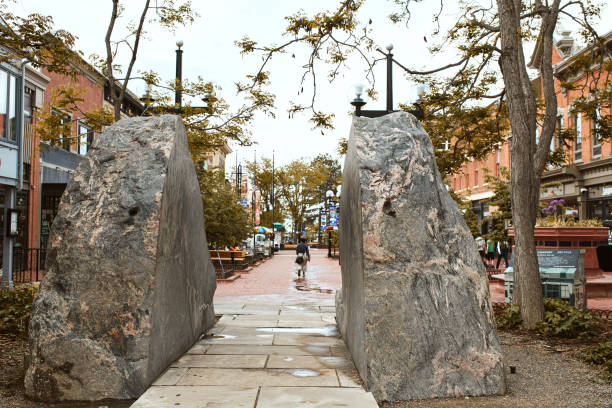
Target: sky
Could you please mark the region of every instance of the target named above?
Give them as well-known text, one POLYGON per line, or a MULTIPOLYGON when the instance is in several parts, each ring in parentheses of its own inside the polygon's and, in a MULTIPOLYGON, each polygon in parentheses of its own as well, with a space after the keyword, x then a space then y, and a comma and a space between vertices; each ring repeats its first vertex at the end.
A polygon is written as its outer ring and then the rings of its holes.
MULTIPOLYGON (((246 75, 257 72, 261 60, 254 55, 242 56, 234 43, 246 35, 261 44, 280 44, 288 39, 282 35, 286 25, 284 18, 302 9, 308 14, 337 7, 339 0, 207 0, 191 0, 199 16, 192 25, 170 32, 152 25, 146 26, 147 36, 141 43, 135 70, 154 70, 166 81, 172 80, 175 73, 175 52, 177 40, 183 40, 183 80, 200 76, 222 88, 220 95, 232 104, 241 103, 235 93, 235 82, 243 81, 246 75)), ((313 129, 308 113, 288 118, 287 110, 290 100, 307 104, 312 96, 310 83, 304 84, 304 93, 299 96, 301 78, 308 51, 305 47, 297 47, 287 54, 274 59, 268 68, 271 73, 270 91, 276 94, 276 119, 261 114, 257 116, 252 126, 252 139, 256 144, 250 147, 230 146, 235 151, 227 157, 226 169, 229 176, 237 160, 243 164, 257 155, 259 161, 262 156, 271 158, 274 150, 275 162, 280 166, 301 158, 310 159, 319 154, 328 153, 337 158, 338 141, 349 135, 352 107, 349 103, 354 97, 354 85, 367 83, 363 63, 355 58, 349 60, 341 75, 330 84, 324 79, 330 67, 321 66, 318 72, 317 110, 335 114, 334 130, 313 129)), ((389 23, 388 16, 394 9, 391 0, 368 0, 358 14, 360 21, 372 20, 373 39, 378 47, 383 48, 392 42, 394 58, 406 66, 419 69, 450 61, 453 57, 452 49, 435 60, 429 55, 424 37, 429 38, 434 27, 431 17, 439 2, 431 1, 413 5, 413 14, 408 26, 389 23)), ((68 30, 78 37, 77 48, 87 56, 93 53, 105 55, 104 38, 112 7, 111 0, 17 0, 10 10, 22 16, 33 12, 53 16, 56 27, 68 30)), ((413 102, 416 98, 416 86, 405 79, 399 69, 394 68, 394 102, 413 102)), ((379 64, 376 69, 378 101, 370 101, 364 109, 385 109, 385 64, 379 64)), ((136 18, 144 0, 128 0, 126 8, 126 16, 117 23, 119 29, 136 18)), ((442 16, 449 22, 457 12, 455 2, 447 2, 442 16)), ((132 81, 128 87, 139 96, 144 93, 144 84, 140 81, 132 81)), ((603 21, 609 23, 612 13, 609 5, 602 10, 603 21)), ((612 25, 599 28, 605 33, 612 30, 612 25)), ((117 61, 127 64, 127 58, 117 61)))

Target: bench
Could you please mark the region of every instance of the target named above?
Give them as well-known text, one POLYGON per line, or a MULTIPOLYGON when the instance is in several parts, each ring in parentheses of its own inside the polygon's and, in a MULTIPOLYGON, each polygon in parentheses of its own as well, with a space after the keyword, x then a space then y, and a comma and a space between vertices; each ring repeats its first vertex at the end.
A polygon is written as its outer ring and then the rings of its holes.
POLYGON ((211 261, 215 264, 225 264, 232 265, 235 270, 237 265, 240 269, 244 269, 248 264, 246 261, 246 255, 245 251, 237 250, 239 251, 221 250, 209 250, 211 261))

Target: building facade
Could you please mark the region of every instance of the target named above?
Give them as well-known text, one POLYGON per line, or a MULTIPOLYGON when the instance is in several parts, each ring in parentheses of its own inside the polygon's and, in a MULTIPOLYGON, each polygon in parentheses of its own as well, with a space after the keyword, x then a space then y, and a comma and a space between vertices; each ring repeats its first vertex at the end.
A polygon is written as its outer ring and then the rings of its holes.
MULTIPOLYGON (((567 211, 576 211, 580 219, 599 218, 605 226, 612 227, 612 140, 601 140, 596 124, 588 115, 573 110, 573 101, 585 95, 594 77, 601 79, 597 84, 598 87, 610 87, 608 72, 596 72, 595 76, 579 76, 571 79, 577 89, 564 89, 559 80, 554 80, 558 106, 557 131, 551 143, 551 150, 562 150, 566 162, 562 166, 546 167, 541 180, 541 200, 565 199, 567 211), (575 132, 575 140, 567 146, 563 144, 559 135, 559 129, 565 129, 569 127, 575 132)), ((495 209, 489 207, 488 200, 495 194, 485 180, 485 174, 499 176, 501 166, 510 169, 509 135, 505 142, 500 145, 482 161, 473 160, 466 163, 459 172, 451 175, 447 181, 454 191, 470 202, 480 221, 483 234, 489 231, 486 219, 495 209)), ((590 49, 577 50, 569 32, 563 31, 557 35, 553 52, 553 64, 556 77, 564 74, 580 56, 591 51, 590 49)), ((541 80, 537 78, 533 81, 536 92, 542 92, 541 80)), ((608 48, 612 47, 612 32, 604 36, 608 48)), ((598 115, 612 115, 608 105, 598 115)), ((541 132, 538 128, 536 136, 541 132)))

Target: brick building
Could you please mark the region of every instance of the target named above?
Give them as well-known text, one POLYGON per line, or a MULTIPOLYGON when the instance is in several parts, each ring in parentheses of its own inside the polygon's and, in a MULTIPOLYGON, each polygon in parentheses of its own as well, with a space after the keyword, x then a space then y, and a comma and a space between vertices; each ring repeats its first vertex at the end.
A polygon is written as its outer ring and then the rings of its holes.
MULTIPOLYGON (((570 127, 576 132, 576 140, 565 149, 556 134, 551 144, 552 149, 562 148, 566 159, 564 165, 557 167, 548 167, 543 173, 541 183, 542 187, 541 200, 564 198, 567 206, 578 211, 580 219, 599 218, 607 227, 612 227, 612 141, 601 141, 597 133, 595 123, 584 113, 576 112, 572 109, 572 101, 583 95, 583 87, 573 90, 563 89, 559 80, 555 80, 558 108, 558 129, 570 127)), ((485 181, 485 172, 498 177, 500 166, 510 167, 510 150, 508 141, 500 145, 482 161, 473 160, 466 163, 460 171, 450 176, 447 181, 456 192, 471 202, 480 222, 496 209, 489 207, 488 201, 494 194, 485 181)), ((590 52, 590 49, 577 49, 568 31, 561 31, 555 38, 555 46, 553 50, 553 64, 555 75, 564 74, 580 56, 590 52)), ((611 86, 606 72, 601 72, 598 87, 611 86)), ((573 83, 577 85, 590 85, 591 78, 580 77, 572 78, 573 83)), ((612 31, 604 36, 606 47, 612 47, 612 31)), ((536 92, 543 92, 539 76, 533 82, 536 92)), ((488 225, 484 221, 481 225, 483 234, 487 232, 488 225)), ((611 115, 610 108, 606 107, 607 111, 598 113, 602 115, 611 115)))

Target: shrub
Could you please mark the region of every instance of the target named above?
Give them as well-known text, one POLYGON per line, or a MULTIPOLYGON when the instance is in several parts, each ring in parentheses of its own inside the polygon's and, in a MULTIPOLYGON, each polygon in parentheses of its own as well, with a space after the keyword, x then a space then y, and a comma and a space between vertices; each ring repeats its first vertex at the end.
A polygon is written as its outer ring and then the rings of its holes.
POLYGON ((520 307, 517 305, 504 305, 498 313, 496 313, 496 321, 498 329, 502 329, 506 330, 515 329, 521 326, 522 320, 520 312, 520 307))
POLYGON ((571 338, 589 338, 595 336, 600 333, 600 329, 596 324, 600 317, 579 308, 572 306, 567 302, 559 299, 544 298, 545 314, 545 321, 537 324, 537 330, 545 336, 571 338))
POLYGON ((584 359, 587 362, 594 365, 601 365, 606 371, 608 379, 612 379, 612 341, 608 341, 589 348, 586 352, 584 359))
POLYGON ((23 336, 27 336, 28 324, 32 305, 37 289, 32 287, 21 287, 13 289, 0 289, 0 333, 14 337, 23 336))

